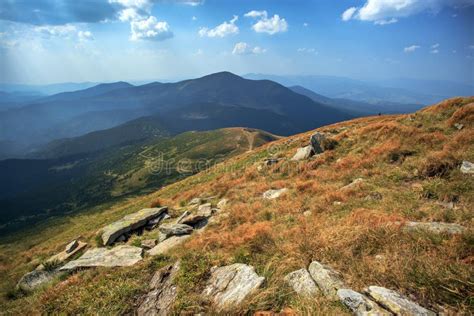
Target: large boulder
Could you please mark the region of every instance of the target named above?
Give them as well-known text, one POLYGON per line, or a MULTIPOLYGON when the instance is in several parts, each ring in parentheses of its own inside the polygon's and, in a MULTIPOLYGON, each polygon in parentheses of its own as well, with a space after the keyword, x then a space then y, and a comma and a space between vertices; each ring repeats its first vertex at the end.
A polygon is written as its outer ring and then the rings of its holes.
POLYGON ((172 265, 166 266, 158 270, 154 275, 149 285, 150 291, 144 296, 140 305, 137 310, 137 316, 148 316, 152 315, 163 316, 170 315, 172 307, 177 295, 177 287, 175 284, 175 279, 179 269, 179 261, 172 265))
POLYGON ((396 315, 400 315, 413 316, 417 315, 428 316, 435 316, 436 314, 429 310, 424 308, 400 294, 392 290, 383 287, 375 286, 369 286, 365 291, 368 295, 378 303, 396 315))
POLYGON ((275 199, 279 197, 283 194, 289 190, 287 188, 283 188, 281 189, 272 189, 267 191, 263 193, 263 198, 266 199, 275 199))
POLYGON ((149 255, 154 256, 164 254, 170 250, 176 247, 185 241, 191 236, 189 235, 183 235, 181 236, 173 236, 159 243, 154 247, 148 251, 149 255))
POLYGON ((389 316, 393 314, 383 309, 379 305, 362 294, 357 292, 350 289, 340 289, 336 292, 340 300, 346 307, 350 309, 353 314, 357 316, 389 316))
POLYGON ((53 278, 60 273, 57 271, 35 270, 26 274, 18 281, 17 288, 26 292, 33 291, 41 286, 46 284, 53 280, 53 278))
POLYGON ((151 208, 143 209, 135 213, 127 215, 120 220, 110 224, 102 229, 102 238, 103 244, 107 246, 113 244, 118 238, 124 234, 140 228, 146 226, 148 222, 159 217, 163 216, 167 213, 168 209, 167 207, 163 207, 159 208, 151 208))
POLYGON ((468 161, 463 161, 461 167, 460 166, 460 171, 465 174, 474 174, 474 163, 472 163, 468 161))
POLYGON ((237 263, 231 265, 220 267, 214 267, 211 271, 211 276, 202 294, 213 302, 216 307, 220 310, 230 310, 238 305, 247 297, 255 292, 262 284, 265 278, 258 276, 255 272, 253 267, 243 264, 237 263))
POLYGON ((194 228, 190 226, 185 224, 164 224, 159 227, 158 230, 167 237, 174 236, 187 235, 192 233, 193 229, 194 228))
POLYGON ((310 145, 308 145, 308 146, 300 148, 298 148, 296 154, 290 159, 293 161, 297 161, 309 159, 310 157, 314 155, 313 147, 310 145))
POLYGON ((296 293, 302 296, 311 297, 315 296, 319 291, 315 283, 307 269, 301 269, 292 272, 285 276, 285 280, 293 289, 296 293))
POLYGON ((453 223, 433 222, 407 222, 404 229, 407 231, 412 231, 423 230, 431 232, 437 234, 446 234, 450 235, 461 234, 467 229, 465 227, 458 224, 453 223))
POLYGON ((311 276, 318 286, 327 297, 334 300, 338 300, 337 292, 338 290, 346 287, 339 273, 324 265, 314 260, 310 265, 308 269, 311 276))
POLYGON ((102 267, 131 266, 142 260, 142 254, 143 250, 142 248, 126 245, 121 245, 110 249, 104 248, 95 248, 87 251, 79 258, 68 263, 58 270, 62 271, 74 270, 79 268, 102 267))
POLYGON ((323 152, 324 152, 325 148, 324 142, 325 142, 327 138, 325 134, 317 132, 311 136, 310 139, 311 146, 315 154, 319 154, 323 152))

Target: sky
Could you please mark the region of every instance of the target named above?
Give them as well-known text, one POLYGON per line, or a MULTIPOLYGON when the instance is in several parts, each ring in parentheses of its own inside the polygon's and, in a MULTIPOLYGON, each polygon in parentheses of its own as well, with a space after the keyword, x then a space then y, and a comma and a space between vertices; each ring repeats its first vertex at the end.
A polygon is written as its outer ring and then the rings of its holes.
POLYGON ((397 78, 448 80, 474 84, 474 0, 211 0, 0 0, 0 83, 45 84, 63 82, 94 82, 164 80, 192 78, 219 71, 230 71, 237 74, 256 73, 284 75, 329 75, 371 80, 397 78))

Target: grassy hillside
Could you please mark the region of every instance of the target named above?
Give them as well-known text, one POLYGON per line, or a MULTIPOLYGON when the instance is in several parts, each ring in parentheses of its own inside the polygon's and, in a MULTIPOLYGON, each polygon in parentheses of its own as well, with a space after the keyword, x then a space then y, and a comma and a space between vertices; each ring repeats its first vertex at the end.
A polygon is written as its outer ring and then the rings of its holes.
MULTIPOLYGON (((133 312, 138 296, 147 291, 147 284, 156 268, 180 258, 182 267, 178 280, 178 299, 175 305, 176 310, 192 313, 210 311, 210 307, 199 296, 212 266, 239 262, 254 265, 258 274, 267 277, 264 287, 244 303, 236 313, 248 314, 260 310, 280 310, 284 307, 290 307, 300 314, 343 315, 349 313, 343 306, 321 297, 310 301, 301 300, 286 286, 283 277, 289 272, 307 265, 312 260, 318 260, 340 271, 350 287, 358 291, 368 285, 378 285, 397 290, 432 310, 455 314, 469 314, 473 313, 474 237, 473 231, 474 177, 460 172, 459 165, 463 160, 474 161, 474 98, 449 100, 413 114, 363 118, 320 128, 319 131, 329 133, 337 143, 335 148, 311 159, 299 162, 284 160, 273 166, 262 169, 258 167, 263 159, 269 157, 291 158, 298 147, 307 145, 311 132, 285 138, 230 159, 212 168, 150 194, 120 202, 101 205, 82 214, 59 219, 2 240, 0 251, 2 291, 7 294, 1 303, 3 310, 13 314, 44 313, 61 313, 112 314, 133 312), (170 255, 146 259, 132 268, 84 270, 26 297, 10 291, 23 272, 33 269, 42 259, 60 250, 70 239, 80 236, 93 245, 96 233, 102 226, 159 200, 162 204, 177 208, 192 198, 203 195, 229 198, 228 215, 209 225, 205 233, 197 234, 170 255), (463 234, 454 236, 442 235, 422 231, 408 232, 402 229, 403 223, 410 220, 458 223, 468 228, 463 234), (262 193, 270 188, 289 188, 285 195, 275 200, 262 200, 262 193), (340 189, 359 177, 363 182, 345 189, 340 189), (455 122, 465 125, 460 130, 455 127, 455 122)), ((150 231, 139 238, 147 238, 150 231)))

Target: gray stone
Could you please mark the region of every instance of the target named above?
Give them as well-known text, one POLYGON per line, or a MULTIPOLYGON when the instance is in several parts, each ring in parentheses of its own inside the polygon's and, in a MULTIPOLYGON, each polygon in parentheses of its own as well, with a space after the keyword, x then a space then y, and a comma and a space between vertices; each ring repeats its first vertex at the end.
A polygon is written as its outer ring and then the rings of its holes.
POLYGON ((141 241, 141 247, 145 249, 150 249, 156 246, 157 242, 157 240, 155 239, 146 239, 141 241))
POLYGON ((313 151, 315 154, 319 154, 323 152, 325 150, 323 142, 327 139, 325 134, 318 132, 317 132, 310 137, 310 141, 313 151))
POLYGON ((312 212, 308 210, 308 211, 303 212, 303 215, 307 217, 311 216, 312 214, 312 212))
POLYGON ((287 188, 283 188, 281 189, 272 189, 267 191, 263 193, 263 198, 266 199, 275 199, 279 197, 283 194, 289 190, 287 188))
POLYGON ((75 248, 76 249, 79 244, 77 240, 74 240, 70 242, 65 248, 65 252, 68 253, 72 252, 75 248))
POLYGON ((311 276, 323 293, 328 297, 334 300, 338 300, 337 291, 338 290, 346 287, 339 273, 324 265, 314 260, 310 265, 308 269, 311 276))
POLYGON ((189 215, 190 213, 190 212, 186 210, 186 211, 183 212, 180 217, 176 220, 176 224, 177 224, 181 223, 182 219, 189 215))
POLYGON ((113 244, 116 240, 116 239, 122 235, 145 226, 149 221, 160 216, 168 211, 167 207, 162 207, 160 208, 153 208, 143 209, 135 213, 130 214, 124 217, 120 220, 113 223, 107 226, 102 229, 102 236, 103 244, 107 246, 113 244))
POLYGON ((193 230, 191 226, 183 224, 163 224, 157 229, 163 234, 167 236, 165 237, 184 235, 191 234, 193 230))
POLYGON ((162 316, 171 315, 173 304, 177 296, 177 287, 175 283, 175 279, 179 269, 179 262, 174 263, 176 264, 164 267, 158 270, 154 275, 150 283, 150 291, 143 298, 137 310, 137 316, 148 316, 153 315, 162 316))
POLYGON ((302 296, 311 297, 317 294, 319 291, 314 281, 309 273, 306 269, 301 269, 292 272, 285 276, 285 280, 293 289, 296 293, 302 296))
POLYGON ((459 123, 455 123, 454 126, 456 128, 459 130, 463 129, 464 127, 464 125, 459 123))
POLYGON ((399 293, 389 289, 377 286, 370 286, 365 291, 369 296, 382 306, 390 311, 396 315, 416 316, 420 315, 427 316, 435 316, 436 314, 429 310, 422 307, 416 303, 410 300, 399 293))
POLYGON ((217 208, 219 209, 223 209, 227 206, 228 202, 228 199, 224 199, 226 198, 222 199, 217 203, 217 208))
POLYGON ((211 276, 203 292, 203 296, 209 298, 219 310, 231 310, 240 304, 245 298, 254 293, 261 286, 264 281, 264 277, 261 277, 256 274, 253 267, 239 263, 221 267, 214 267, 211 271, 211 276))
POLYGON ((203 200, 200 198, 194 198, 187 204, 190 205, 199 205, 203 203, 203 200))
POLYGON ((79 258, 68 263, 59 269, 62 271, 74 270, 79 268, 102 267, 131 266, 142 260, 142 254, 143 250, 142 248, 126 245, 121 245, 110 249, 104 247, 91 249, 87 251, 79 258))
POLYGON ((364 179, 362 178, 358 178, 354 180, 349 184, 341 188, 341 190, 351 189, 356 187, 358 185, 364 182, 364 179))
POLYGON ((314 155, 314 153, 313 149, 311 145, 308 145, 308 146, 300 148, 298 148, 296 153, 295 154, 291 159, 293 161, 297 161, 309 159, 310 157, 314 155))
MULTIPOLYGON (((52 256, 47 260, 46 259, 46 263, 51 263, 59 265, 67 261, 73 256, 77 254, 84 249, 87 245, 87 243, 81 241, 77 241, 77 245, 72 251, 68 252, 67 251, 67 245, 65 250, 52 256)), ((42 270, 45 268, 43 264, 39 266, 38 265, 37 270, 42 270)))
POLYGON ((458 224, 453 223, 433 222, 407 222, 404 229, 407 231, 423 230, 438 234, 447 234, 451 235, 458 234, 462 234, 466 229, 465 227, 458 224))
POLYGON ((207 204, 203 204, 198 207, 198 211, 200 214, 205 216, 208 217, 212 216, 213 212, 213 209, 211 203, 205 203, 207 204))
POLYGON ((181 236, 174 236, 167 239, 162 242, 158 243, 155 247, 149 250, 148 253, 149 255, 154 256, 164 254, 168 252, 170 250, 176 247, 185 241, 191 236, 189 235, 183 235, 181 236))
POLYGON ((460 166, 460 171, 464 174, 474 174, 474 163, 472 163, 468 161, 463 161, 461 167, 460 166))
POLYGON ((392 314, 382 308, 376 303, 371 300, 364 295, 350 289, 340 289, 336 292, 340 300, 345 306, 351 310, 354 315, 359 316, 380 316, 384 315, 388 316, 392 314))
POLYGON ((371 201, 382 200, 383 197, 381 193, 377 192, 372 192, 364 198, 366 199, 364 200, 371 201))
POLYGON ((17 288, 27 292, 32 291, 48 283, 53 280, 53 278, 59 274, 58 271, 35 270, 26 274, 18 281, 17 288))

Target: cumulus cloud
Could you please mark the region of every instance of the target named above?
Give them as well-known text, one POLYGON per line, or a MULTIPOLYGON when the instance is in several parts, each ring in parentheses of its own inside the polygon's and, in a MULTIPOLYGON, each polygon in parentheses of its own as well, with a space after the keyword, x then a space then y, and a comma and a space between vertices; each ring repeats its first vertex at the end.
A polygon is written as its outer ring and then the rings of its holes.
POLYGON ((405 53, 410 53, 415 51, 421 47, 418 45, 410 45, 412 46, 405 47, 404 50, 405 53))
POLYGON ((75 34, 76 34, 77 30, 76 26, 69 24, 65 24, 67 25, 48 25, 35 27, 34 30, 35 31, 46 37, 69 37, 75 34))
POLYGON ((378 25, 384 25, 394 23, 398 21, 397 18, 405 17, 427 11, 429 12, 436 13, 443 9, 444 7, 461 8, 474 5, 474 0, 366 0, 365 4, 361 7, 352 7, 343 12, 341 17, 343 21, 354 19, 373 22, 378 25), (391 23, 383 23, 388 21, 391 23))
POLYGON ((253 18, 258 20, 252 27, 255 32, 260 33, 266 33, 272 35, 281 32, 286 32, 288 28, 288 25, 285 19, 276 14, 269 18, 266 10, 260 11, 253 10, 243 15, 246 17, 253 18))
POLYGON ((205 36, 213 38, 216 37, 224 37, 230 35, 238 34, 239 32, 239 28, 234 24, 238 20, 238 16, 234 15, 232 19, 230 21, 226 21, 212 29, 205 27, 200 28, 199 32, 198 33, 201 37, 205 37, 205 36))
POLYGON ((165 21, 158 21, 155 16, 151 16, 146 19, 135 21, 130 21, 131 29, 131 35, 130 39, 133 41, 142 40, 148 40, 161 41, 173 37, 173 33, 170 28, 169 24, 165 21))
POLYGON ((264 49, 258 46, 253 47, 248 44, 244 42, 239 42, 237 43, 236 43, 233 49, 232 54, 237 55, 242 55, 257 54, 261 54, 266 52, 266 49, 264 49))
POLYGON ((79 40, 79 41, 84 42, 89 40, 93 40, 94 39, 93 34, 89 31, 80 31, 77 33, 79 40))

